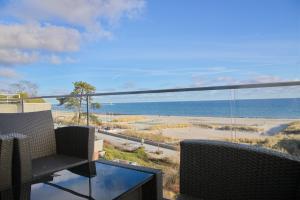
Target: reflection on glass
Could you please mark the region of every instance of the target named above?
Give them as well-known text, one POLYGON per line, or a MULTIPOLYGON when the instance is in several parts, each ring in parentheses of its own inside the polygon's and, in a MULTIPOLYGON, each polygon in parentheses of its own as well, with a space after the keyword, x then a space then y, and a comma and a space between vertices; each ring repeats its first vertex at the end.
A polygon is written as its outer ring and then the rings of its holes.
MULTIPOLYGON (((105 159, 163 169, 165 194, 170 198, 179 191, 178 183, 179 157, 179 141, 186 139, 194 139, 217 140, 249 144, 269 148, 296 156, 300 156, 300 86, 295 87, 285 87, 208 91, 129 95, 105 96, 93 96, 89 106, 88 115, 83 113, 87 110, 86 104, 82 104, 81 112, 83 112, 81 125, 86 123, 86 117, 89 116, 89 124, 96 127, 96 138, 104 140, 105 159), (101 107, 95 107, 91 103, 99 103, 101 107)), ((57 101, 52 107, 55 123, 60 126, 67 124, 77 124, 75 119, 78 114, 76 110, 68 108, 64 105, 59 105, 57 101)))
POLYGON ((64 199, 95 199, 110 200, 115 198, 131 189, 132 189, 144 183, 149 180, 154 175, 143 172, 132 170, 124 168, 100 163, 96 163, 96 175, 90 178, 73 173, 66 170, 61 171, 56 173, 51 182, 45 183, 41 183, 35 184, 31 186, 31 200, 36 200, 45 199, 49 200, 64 199))

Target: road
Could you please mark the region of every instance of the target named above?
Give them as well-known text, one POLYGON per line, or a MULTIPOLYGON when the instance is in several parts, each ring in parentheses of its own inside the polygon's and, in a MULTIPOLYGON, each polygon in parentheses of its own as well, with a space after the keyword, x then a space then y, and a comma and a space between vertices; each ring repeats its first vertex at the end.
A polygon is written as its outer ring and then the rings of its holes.
MULTIPOLYGON (((128 144, 132 146, 141 146, 141 143, 129 140, 128 140, 121 138, 109 135, 98 133, 97 132, 97 137, 98 137, 105 140, 110 142, 112 144, 118 146, 119 144, 119 146, 126 143, 128 146, 128 144)), ((150 152, 154 152, 158 150, 159 149, 159 151, 163 152, 163 155, 161 156, 168 157, 178 157, 179 155, 179 151, 172 150, 159 147, 151 145, 145 144, 143 144, 145 151, 150 152)))

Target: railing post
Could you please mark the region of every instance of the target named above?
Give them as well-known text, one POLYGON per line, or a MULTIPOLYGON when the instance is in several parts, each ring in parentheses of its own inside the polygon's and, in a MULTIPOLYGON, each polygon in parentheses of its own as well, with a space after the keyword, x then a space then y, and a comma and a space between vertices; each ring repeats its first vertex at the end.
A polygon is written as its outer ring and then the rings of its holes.
POLYGON ((21 101, 21 112, 24 113, 24 100, 22 96, 21 101))
POLYGON ((231 126, 231 142, 235 142, 236 140, 237 132, 236 128, 233 128, 237 125, 236 120, 237 114, 237 110, 236 105, 237 107, 236 100, 236 89, 231 89, 230 91, 231 95, 230 104, 230 110, 231 126))
POLYGON ((90 99, 89 95, 87 95, 86 100, 87 101, 86 104, 87 105, 86 108, 87 122, 87 126, 89 126, 89 99, 90 99))

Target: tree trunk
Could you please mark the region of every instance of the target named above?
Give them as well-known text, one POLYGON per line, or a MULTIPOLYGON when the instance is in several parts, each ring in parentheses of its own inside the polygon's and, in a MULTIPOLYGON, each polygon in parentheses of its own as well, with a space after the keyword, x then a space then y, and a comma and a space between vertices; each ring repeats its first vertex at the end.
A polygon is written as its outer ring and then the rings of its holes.
POLYGON ((82 99, 83 91, 82 89, 80 95, 82 95, 78 98, 80 98, 79 101, 78 117, 78 125, 80 125, 81 117, 81 113, 82 99))

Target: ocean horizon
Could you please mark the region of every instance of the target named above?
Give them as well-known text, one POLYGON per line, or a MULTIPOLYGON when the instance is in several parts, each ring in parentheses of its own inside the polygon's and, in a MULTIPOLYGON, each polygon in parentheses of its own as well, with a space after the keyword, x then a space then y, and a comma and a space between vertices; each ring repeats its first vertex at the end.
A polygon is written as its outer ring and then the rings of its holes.
MULTIPOLYGON (((228 117, 251 118, 287 118, 289 119, 300 118, 300 98, 289 98, 287 99, 253 99, 237 100, 233 101, 229 100, 199 101, 188 101, 166 102, 147 102, 125 103, 102 103, 100 109, 91 109, 91 112, 99 114, 106 114, 143 115, 179 116, 216 117, 228 117)), ((53 106, 53 110, 67 110, 62 106, 53 106)))

